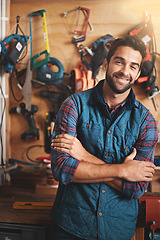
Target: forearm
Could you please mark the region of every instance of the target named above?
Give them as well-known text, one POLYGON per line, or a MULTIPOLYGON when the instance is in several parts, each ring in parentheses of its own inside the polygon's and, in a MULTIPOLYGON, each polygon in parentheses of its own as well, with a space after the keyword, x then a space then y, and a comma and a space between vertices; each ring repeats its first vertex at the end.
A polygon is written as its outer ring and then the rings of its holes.
MULTIPOLYGON (((70 135, 66 134, 61 134, 57 136, 56 137, 56 138, 52 140, 52 142, 51 146, 55 147, 54 148, 54 151, 59 150, 63 156, 62 151, 65 155, 65 153, 73 157, 73 159, 78 159, 76 160, 80 161, 78 166, 74 174, 72 181, 75 182, 87 183, 98 182, 106 182, 114 180, 117 176, 118 173, 115 169, 111 164, 107 164, 102 160, 91 154, 83 147, 80 141, 76 138, 70 135), (105 168, 107 172, 103 172, 105 168), (115 172, 111 172, 109 171, 114 171, 115 172)), ((119 188, 117 189, 121 189, 121 188, 115 181, 113 184, 112 182, 112 187, 114 186, 119 188)), ((116 165, 116 169, 120 169, 118 165, 116 165)))
POLYGON ((114 179, 119 178, 121 177, 120 172, 120 167, 122 167, 118 164, 101 164, 93 163, 85 161, 81 161, 78 166, 74 174, 72 181, 75 182, 91 183, 102 182, 111 181, 114 179))
MULTIPOLYGON (((155 167, 153 163, 141 161, 134 161, 136 154, 136 149, 134 148, 132 153, 126 157, 124 162, 121 164, 107 164, 100 159, 87 152, 78 139, 70 135, 66 134, 61 134, 55 137, 52 141, 52 147, 54 147, 54 151, 58 151, 58 156, 62 155, 63 163, 63 166, 65 166, 65 172, 71 171, 72 177, 72 181, 77 182, 91 183, 111 181, 117 179, 115 178, 125 179, 132 182, 145 181, 151 181, 153 176, 154 170, 155 167), (76 169, 71 167, 70 164, 71 160, 77 160, 78 163, 76 169), (65 154, 65 158, 63 156, 65 154)), ((117 181, 111 184, 120 190, 121 188, 120 184, 117 186, 117 181)), ((60 172, 64 175, 62 168, 60 172)), ((61 159, 60 162, 62 166, 62 163, 61 159)), ((52 158, 56 161, 58 160, 52 158)))
MULTIPOLYGON (((84 149, 82 145, 77 138, 72 137, 71 135, 65 134, 61 134, 56 137, 56 138, 52 140, 52 146, 54 146, 54 152, 59 151, 59 155, 63 156, 63 155, 67 154, 69 160, 70 159, 75 159, 79 161, 78 167, 77 168, 75 172, 74 170, 74 175, 72 181, 77 182, 85 182, 89 183, 96 182, 103 182, 105 178, 105 181, 110 181, 114 179, 115 178, 111 178, 111 176, 105 175, 103 173, 101 174, 102 170, 102 166, 106 165, 106 163, 102 160, 91 154, 84 149)), ((70 163, 70 160, 66 161, 70 163)))
POLYGON ((110 187, 115 189, 120 192, 124 191, 123 190, 123 186, 122 179, 114 179, 114 180, 103 182, 110 187))
MULTIPOLYGON (((122 179, 119 179, 114 177, 110 178, 112 177, 110 177, 106 178, 104 181, 104 179, 100 179, 100 180, 110 187, 116 189, 118 191, 122 192, 123 188, 122 183, 122 179)), ((91 155, 87 157, 89 158, 87 158, 88 162, 92 162, 96 164, 104 164, 106 163, 101 160, 90 154, 91 155)))
MULTIPOLYGON (((118 191, 122 192, 122 179, 118 179, 118 173, 116 178, 116 176, 114 176, 115 173, 113 172, 113 177, 109 176, 111 177, 106 177, 106 174, 104 177, 96 179, 86 179, 84 180, 83 178, 83 182, 92 182, 93 180, 98 182, 103 182, 110 187, 116 189, 118 191)), ((89 154, 87 158, 84 159, 89 163, 89 162, 91 163, 103 165, 108 165, 108 169, 107 172, 110 171, 112 171, 112 167, 114 167, 113 165, 111 168, 111 165, 107 164, 101 160, 90 154, 90 157, 89 154), (110 165, 110 169, 109 167, 110 165)), ((79 181, 79 175, 77 178, 77 174, 80 174, 81 173, 76 171, 73 178, 73 181, 79 181)), ((118 165, 116 166, 117 168, 118 170, 118 165)), ((84 166, 86 169, 86 165, 84 166)), ((83 166, 81 166, 82 167, 83 169, 83 166)), ((79 167, 80 169, 80 166, 79 167)), ((111 172, 110 173, 111 175, 111 172)), ((82 175, 81 176, 82 178, 82 175)), ((81 180, 82 182, 82 179, 81 180)))

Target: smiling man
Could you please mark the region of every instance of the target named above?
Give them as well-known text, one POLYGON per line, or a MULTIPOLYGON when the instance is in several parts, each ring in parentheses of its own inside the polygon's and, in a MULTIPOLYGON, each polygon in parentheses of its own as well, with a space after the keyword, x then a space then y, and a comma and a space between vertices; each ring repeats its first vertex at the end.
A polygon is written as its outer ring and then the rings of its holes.
POLYGON ((65 100, 61 107, 57 117, 53 133, 52 148, 52 169, 54 177, 59 182, 59 186, 56 198, 51 212, 51 216, 56 224, 55 240, 62 240, 66 239, 73 240, 79 239, 96 240, 129 240, 133 236, 135 231, 138 212, 138 199, 146 191, 148 184, 152 179, 155 167, 153 163, 155 147, 157 142, 157 133, 155 120, 149 111, 141 103, 137 101, 131 87, 139 76, 141 71, 141 67, 145 56, 145 45, 135 36, 127 36, 127 37, 115 40, 112 44, 106 60, 106 79, 99 82, 97 86, 92 89, 74 94, 65 100))
POLYGON ((140 64, 142 60, 141 54, 138 51, 132 50, 128 47, 123 47, 123 46, 118 48, 116 52, 114 57, 110 59, 110 65, 111 67, 107 69, 106 76, 106 80, 109 86, 112 91, 119 94, 122 93, 126 92, 127 95, 129 89, 131 88, 135 81, 139 76, 140 72, 140 64))

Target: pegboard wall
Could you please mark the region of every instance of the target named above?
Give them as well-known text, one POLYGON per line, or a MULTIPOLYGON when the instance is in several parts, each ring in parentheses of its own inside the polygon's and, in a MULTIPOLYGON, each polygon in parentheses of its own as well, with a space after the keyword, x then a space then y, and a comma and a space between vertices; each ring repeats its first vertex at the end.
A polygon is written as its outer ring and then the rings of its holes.
MULTIPOLYGON (((74 12, 64 17, 64 13, 73 9, 79 6, 85 7, 90 9, 90 21, 93 27, 93 32, 87 34, 86 39, 82 44, 88 47, 96 40, 103 35, 110 34, 116 38, 125 35, 128 31, 138 24, 144 21, 145 11, 148 11, 150 16, 151 14, 157 46, 157 52, 160 53, 160 31, 159 27, 160 21, 160 4, 159 0, 138 0, 130 1, 126 0, 86 1, 46 1, 44 4, 44 1, 27 1, 27 3, 20 1, 12 0, 10 7, 10 30, 9 34, 15 33, 16 16, 20 15, 20 25, 25 35, 30 35, 29 28, 29 13, 43 9, 46 9, 46 15, 50 52, 51 57, 56 57, 63 65, 65 73, 70 73, 71 69, 75 67, 80 58, 80 54, 76 45, 72 43, 73 34, 76 23, 77 12, 74 12)), ((37 86, 32 89, 32 104, 38 105, 38 111, 34 115, 36 126, 39 130, 40 139, 35 141, 21 141, 21 134, 28 129, 28 124, 24 117, 20 114, 10 114, 10 130, 8 134, 10 135, 10 157, 24 161, 28 161, 26 154, 26 150, 33 145, 44 145, 45 114, 52 109, 51 102, 46 98, 42 98, 37 94, 41 90, 46 90, 46 86, 41 88, 37 86)), ((44 49, 44 44, 41 19, 38 17, 34 17, 32 22, 33 30, 33 56, 44 49)), ((160 94, 155 97, 155 100, 157 111, 155 111, 151 100, 149 100, 140 86, 134 86, 136 96, 151 112, 158 121, 160 118, 160 94)), ((34 159, 41 156, 47 156, 43 147, 35 147, 30 152, 30 157, 34 159)), ((28 48, 27 55, 22 62, 17 65, 17 69, 22 69, 27 66, 27 62, 30 57, 30 44, 28 44, 28 48)), ((156 84, 160 88, 160 57, 157 55, 156 62, 157 75, 156 84)), ((9 108, 10 108, 20 105, 15 100, 10 90, 9 97, 9 108)), ((16 81, 12 81, 12 83, 16 97, 20 100, 21 92, 17 85, 16 81)), ((156 155, 160 155, 160 148, 158 143, 156 151, 156 155)), ((50 86, 49 89, 51 90, 58 91, 55 87, 50 86)), ((90 62, 90 57, 86 55, 86 60, 90 62)), ((36 79, 36 70, 33 75, 36 79)))

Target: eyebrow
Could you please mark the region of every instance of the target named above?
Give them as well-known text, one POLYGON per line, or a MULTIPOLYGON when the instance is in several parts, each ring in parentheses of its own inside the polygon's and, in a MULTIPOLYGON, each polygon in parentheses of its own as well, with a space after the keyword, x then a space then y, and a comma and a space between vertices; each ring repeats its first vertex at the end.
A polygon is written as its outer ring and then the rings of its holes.
MULTIPOLYGON (((117 56, 113 59, 115 60, 118 59, 124 61, 125 61, 125 59, 121 57, 117 56)), ((135 62, 131 62, 131 64, 135 65, 139 67, 140 67, 139 63, 135 62)))

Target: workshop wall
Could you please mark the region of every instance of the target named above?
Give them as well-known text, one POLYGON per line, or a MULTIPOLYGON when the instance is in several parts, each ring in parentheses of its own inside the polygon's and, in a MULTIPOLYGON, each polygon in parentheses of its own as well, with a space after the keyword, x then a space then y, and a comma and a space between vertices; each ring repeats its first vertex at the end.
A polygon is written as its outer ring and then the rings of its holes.
MULTIPOLYGON (((160 53, 160 32, 159 28, 160 20, 160 4, 159 0, 137 0, 131 1, 125 0, 87 1, 45 1, 37 1, 40 3, 34 3, 34 1, 27 3, 20 1, 22 3, 15 3, 19 1, 12 0, 10 8, 10 29, 13 29, 12 33, 15 33, 16 16, 20 15, 20 25, 25 35, 30 35, 29 30, 29 19, 28 15, 32 12, 42 9, 46 9, 46 16, 50 50, 50 56, 58 59, 63 65, 66 73, 70 73, 71 69, 76 66, 77 63, 80 59, 80 54, 76 45, 72 43, 73 31, 75 27, 77 12, 75 12, 64 17, 64 12, 71 10, 79 6, 85 7, 90 9, 90 21, 93 27, 94 31, 86 36, 86 40, 82 44, 88 47, 96 40, 103 35, 110 34, 116 38, 125 35, 132 28, 144 20, 145 12, 146 10, 151 15, 157 44, 157 52, 160 53)), ((19 114, 10 114, 11 124, 10 137, 11 157, 18 160, 27 161, 26 150, 33 145, 44 145, 44 139, 45 113, 52 110, 51 102, 46 98, 42 98, 38 96, 38 92, 42 90, 46 90, 46 87, 39 88, 39 84, 37 87, 32 89, 32 104, 38 105, 38 111, 34 115, 36 126, 39 130, 40 139, 39 140, 27 142, 21 140, 21 134, 26 131, 29 127, 27 122, 23 116, 19 114)), ((39 17, 34 17, 32 21, 33 33, 33 55, 41 52, 44 48, 44 44, 41 20, 39 17)), ((135 86, 134 88, 138 100, 140 100, 146 107, 150 109, 156 120, 160 120, 160 94, 154 98, 157 107, 157 111, 155 111, 151 100, 149 100, 140 86, 135 86)), ((31 159, 35 159, 41 156, 47 156, 43 147, 38 147, 38 146, 30 150, 29 155, 31 159)), ((27 55, 21 63, 17 65, 18 69, 22 69, 25 67, 30 56, 30 44, 28 44, 28 50, 27 55)), ((160 87, 160 59, 158 55, 156 61, 157 74, 156 85, 160 87)), ((16 81, 12 79, 12 84, 16 98, 20 99, 21 95, 21 91, 17 86, 16 81)), ((20 105, 15 101, 10 90, 10 108, 20 105)), ((160 154, 160 147, 158 143, 156 151, 157 156, 160 154)), ((58 90, 54 87, 50 87, 50 90, 58 90)), ((88 56, 85 58, 90 62, 90 57, 88 56)), ((36 78, 36 70, 34 73, 34 78, 36 78)), ((68 83, 66 79, 64 83, 68 83)))

